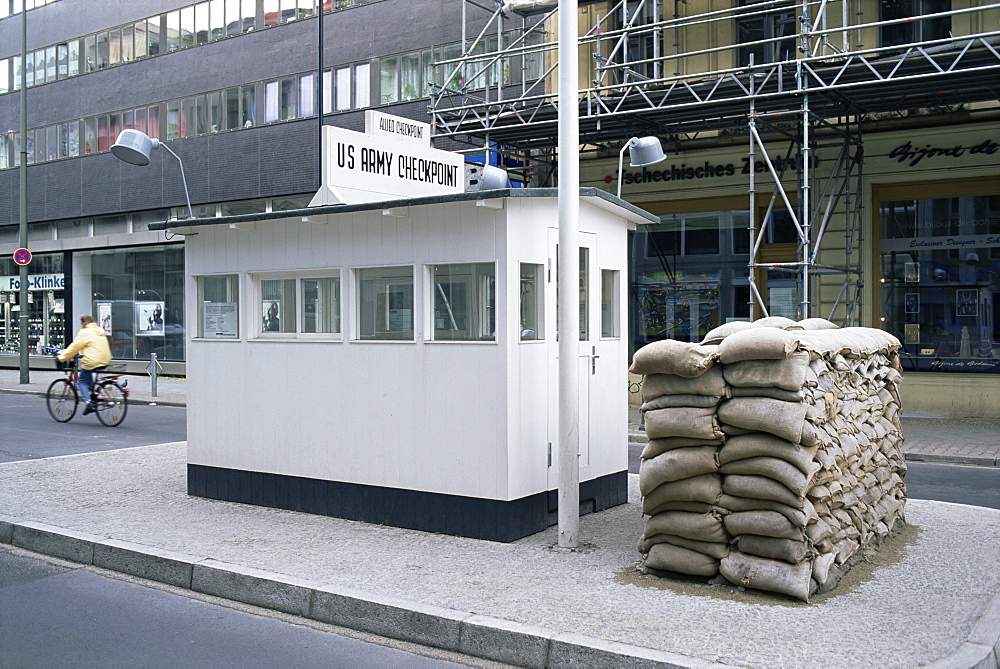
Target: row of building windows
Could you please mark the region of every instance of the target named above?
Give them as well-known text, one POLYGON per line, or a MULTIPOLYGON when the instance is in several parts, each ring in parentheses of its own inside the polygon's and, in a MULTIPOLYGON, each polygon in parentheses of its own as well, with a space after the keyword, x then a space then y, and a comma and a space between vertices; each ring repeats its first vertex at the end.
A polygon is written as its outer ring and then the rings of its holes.
MULTIPOLYGON (((29 164, 107 152, 122 130, 135 128, 157 139, 172 140, 316 116, 316 74, 311 72, 203 93, 197 95, 28 130, 26 150, 29 164), (257 113, 258 94, 263 98, 263 115, 257 113)), ((435 67, 433 63, 458 57, 461 53, 461 44, 446 45, 382 58, 377 60, 378 82, 372 82, 372 63, 364 62, 335 67, 324 72, 323 99, 324 114, 367 108, 373 103, 372 83, 376 84, 379 103, 388 104, 426 97, 452 73, 453 67, 435 67)), ((454 75, 469 77, 469 88, 509 83, 509 65, 501 60, 481 66, 474 63, 466 67, 466 72, 454 75)), ((21 148, 17 131, 0 134, 0 169, 17 167, 21 148)), ((496 50, 496 36, 492 41, 484 40, 477 49, 496 50)), ((533 64, 525 70, 527 76, 541 76, 540 67, 533 64)))
POLYGON ((54 2, 57 0, 0 0, 0 18, 19 14, 24 10, 31 10, 54 2))
MULTIPOLYGON (((176 10, 31 51, 25 57, 25 84, 30 87, 125 63, 219 40, 253 31, 259 27, 269 27, 304 18, 315 16, 316 0, 242 0, 206 0, 176 10)), ((21 57, 0 59, 0 93, 19 90, 21 85, 21 57)), ((365 4, 375 0, 324 0, 324 12, 365 4)), ((43 4, 42 0, 33 0, 36 6, 43 4)), ((1 7, 8 0, 0 0, 1 7)))

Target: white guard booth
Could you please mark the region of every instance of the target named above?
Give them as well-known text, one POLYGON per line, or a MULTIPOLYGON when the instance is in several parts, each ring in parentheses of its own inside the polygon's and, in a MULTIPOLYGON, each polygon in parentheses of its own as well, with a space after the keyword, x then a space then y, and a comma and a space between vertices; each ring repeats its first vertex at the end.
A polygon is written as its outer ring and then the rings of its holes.
MULTIPOLYGON (((188 491, 193 495, 489 540, 512 541, 556 523, 558 406, 557 361, 557 191, 553 189, 506 189, 351 205, 321 206, 287 212, 175 221, 150 226, 186 235, 188 350, 188 491)), ((627 229, 656 218, 598 189, 580 189, 580 231, 580 296, 579 371, 581 511, 598 511, 627 501, 627 229)))

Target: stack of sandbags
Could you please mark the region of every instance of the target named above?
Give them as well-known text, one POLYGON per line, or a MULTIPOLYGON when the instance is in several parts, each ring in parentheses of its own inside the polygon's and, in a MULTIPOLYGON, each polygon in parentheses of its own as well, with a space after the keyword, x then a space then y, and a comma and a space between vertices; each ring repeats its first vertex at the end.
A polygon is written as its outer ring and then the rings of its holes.
POLYGON ((721 510, 715 505, 722 494, 722 479, 719 473, 718 454, 724 437, 717 415, 717 407, 726 396, 727 389, 721 367, 716 365, 717 347, 669 340, 649 344, 635 354, 630 371, 643 376, 641 408, 649 441, 641 457, 639 481, 643 502, 643 513, 649 517, 639 547, 649 568, 693 575, 713 576, 718 573, 720 559, 729 554, 729 537, 722 523, 721 510))
MULTIPOLYGON (((712 406, 712 419, 724 435, 716 454, 722 491, 703 513, 720 520, 726 532, 717 543, 729 542, 730 551, 716 550, 719 571, 729 582, 783 593, 806 601, 814 591, 832 589, 859 550, 885 537, 903 516, 905 464, 900 450, 898 340, 881 331, 864 328, 839 328, 821 318, 798 322, 772 318, 749 324, 729 324, 710 333, 703 348, 714 351, 715 364, 702 366, 722 376, 724 384, 711 390, 720 400, 712 406)), ((640 471, 640 488, 645 496, 687 469, 672 471, 667 460, 654 466, 660 447, 647 448, 640 471)), ((711 575, 707 560, 698 571, 675 569, 659 555, 667 550, 675 558, 675 549, 654 549, 655 531, 667 525, 651 516, 639 550, 647 553, 645 564, 651 569, 711 575)), ((647 426, 657 404, 643 387, 647 426)), ((662 426, 666 414, 654 421, 657 432, 678 432, 680 425, 662 426)), ((644 503, 644 513, 661 510, 644 503)), ((636 353, 636 359, 645 358, 645 348, 636 353)))

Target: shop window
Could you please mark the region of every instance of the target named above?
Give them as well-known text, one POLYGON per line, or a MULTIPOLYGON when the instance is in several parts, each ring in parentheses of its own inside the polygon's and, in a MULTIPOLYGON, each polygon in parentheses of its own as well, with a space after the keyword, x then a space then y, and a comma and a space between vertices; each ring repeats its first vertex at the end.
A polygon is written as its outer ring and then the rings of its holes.
POLYGON ((1000 232, 1000 194, 924 199, 884 201, 878 204, 881 232, 880 248, 880 320, 883 328, 897 336, 903 344, 901 360, 906 371, 1000 373, 1000 291, 996 288, 1000 275, 1000 246, 996 241, 1000 232))
POLYGON ((540 264, 520 263, 520 339, 523 341, 544 339, 544 266, 540 264))
POLYGON ((602 311, 601 322, 601 336, 607 338, 620 337, 620 272, 616 270, 601 270, 601 307, 602 311))
POLYGON ((494 341, 496 337, 496 287, 494 263, 473 263, 469 264, 451 264, 433 265, 429 267, 433 309, 433 339, 439 341, 494 341))
POLYGON ((197 337, 208 339, 239 339, 239 283, 237 275, 221 275, 217 276, 196 276, 198 312, 197 337))
POLYGON ((357 287, 357 338, 361 340, 389 340, 412 341, 414 337, 413 313, 414 305, 414 279, 412 266, 364 268, 355 270, 355 283, 357 287))

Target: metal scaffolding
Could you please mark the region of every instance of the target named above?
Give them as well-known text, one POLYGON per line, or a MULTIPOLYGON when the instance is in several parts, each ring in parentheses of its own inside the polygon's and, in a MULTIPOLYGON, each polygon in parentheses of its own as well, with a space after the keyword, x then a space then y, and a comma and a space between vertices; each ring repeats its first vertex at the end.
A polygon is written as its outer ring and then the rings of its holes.
MULTIPOLYGON (((867 0, 770 0, 734 3, 730 8, 688 14, 694 2, 675 0, 669 17, 661 0, 624 0, 602 3, 581 2, 594 20, 578 39, 582 63, 589 60, 592 79, 579 91, 580 141, 585 153, 613 155, 630 136, 657 135, 677 151, 746 136, 751 166, 761 163, 760 170, 749 169, 751 315, 768 312, 757 285, 768 271, 797 276, 802 318, 819 315, 848 324, 858 323, 863 281, 861 258, 863 204, 860 197, 864 150, 860 131, 868 120, 907 115, 946 115, 956 109, 996 107, 1000 92, 1000 3, 983 3, 940 12, 881 16, 879 7, 902 4, 867 0), (790 214, 797 238, 796 261, 764 263, 759 255, 775 205, 790 214), (826 274, 844 278, 836 298, 823 300, 829 312, 815 315, 812 285, 826 274), (846 235, 833 263, 822 258, 832 220, 846 235), (769 203, 763 216, 755 216, 762 198, 769 203), (822 155, 823 176, 813 169, 822 155)), ((498 1, 479 37, 466 45, 464 56, 435 64, 440 83, 429 103, 436 135, 467 144, 473 151, 494 151, 513 157, 529 156, 536 166, 551 162, 557 136, 556 45, 552 32, 555 1, 498 1), (491 87, 474 86, 489 70, 506 73, 491 87), (479 47, 484 35, 497 34, 498 49, 488 52, 479 47)), ((523 177, 541 186, 549 176, 538 170, 523 177)))

